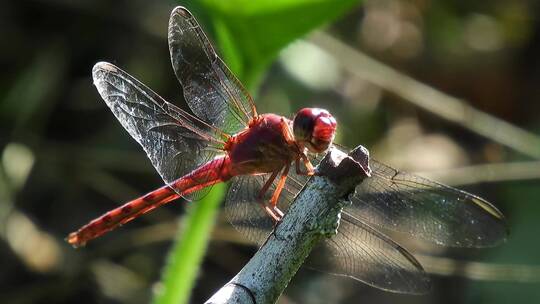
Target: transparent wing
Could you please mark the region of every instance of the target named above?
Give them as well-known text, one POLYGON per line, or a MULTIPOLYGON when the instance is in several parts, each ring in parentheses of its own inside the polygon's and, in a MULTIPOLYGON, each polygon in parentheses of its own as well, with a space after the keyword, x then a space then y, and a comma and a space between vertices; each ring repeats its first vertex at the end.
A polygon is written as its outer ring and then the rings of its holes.
POLYGON ((185 98, 190 108, 199 118, 229 134, 233 134, 246 127, 255 114, 255 107, 249 94, 218 56, 193 15, 186 9, 182 7, 176 7, 171 14, 168 34, 169 48, 174 71, 183 89, 185 98))
POLYGON ((414 175, 396 170, 375 160, 370 160, 370 166, 373 172, 371 177, 367 178, 356 188, 356 192, 351 199, 352 205, 345 210, 364 222, 380 227, 410 234, 441 245, 461 247, 483 247, 496 245, 505 239, 507 235, 507 229, 504 217, 500 211, 490 203, 479 197, 457 189, 414 175))
POLYGON ((142 146, 153 165, 166 183, 170 183, 211 159, 221 151, 223 143, 219 136, 214 129, 188 113, 167 102, 143 84, 125 72, 110 63, 100 62, 93 67, 93 80, 101 96, 125 129, 142 146))
MULTIPOLYGON (((265 174, 263 175, 245 175, 233 177, 227 195, 224 210, 226 216, 228 220, 234 227, 251 241, 261 246, 273 229, 273 223, 271 219, 265 212, 261 206, 264 199, 269 200, 268 194, 262 200, 257 198, 259 192, 262 187, 271 174, 265 174)), ((273 185, 268 192, 275 190, 275 185, 273 185)))
MULTIPOLYGON (((278 178, 276 178, 262 199, 258 198, 260 190, 272 174, 264 174, 262 175, 246 175, 233 177, 226 199, 224 210, 226 216, 228 220, 236 229, 247 237, 251 241, 259 245, 263 244, 268 236, 272 231, 274 227, 273 222, 263 209, 261 204, 269 202, 278 182, 278 178)), ((278 203, 278 208, 286 213, 297 194, 302 188, 309 178, 306 176, 300 176, 290 170, 286 183, 281 193, 278 203)))
MULTIPOLYGON (((366 179, 357 187, 352 199, 353 205, 345 208, 337 235, 327 240, 314 250, 306 264, 311 268, 333 274, 350 277, 384 290, 407 293, 426 293, 429 289, 429 280, 417 260, 401 246, 371 226, 400 231, 445 245, 476 247, 491 245, 503 239, 507 233, 502 216, 491 204, 471 194, 412 175, 400 172, 371 159, 372 177, 366 179)), ((270 175, 240 177, 234 180, 228 194, 226 212, 232 224, 254 242, 262 244, 273 228, 272 222, 260 207, 260 203, 256 198, 259 190, 270 175)), ((284 192, 280 198, 280 208, 286 211, 309 178, 290 172, 284 192)), ((311 160, 315 165, 321 161, 322 155, 314 155, 311 160)), ((275 185, 268 191, 271 195, 275 185)))
MULTIPOLYGON (((384 235, 348 214, 343 213, 341 222, 337 235, 327 240, 315 249, 306 263, 308 267, 331 274, 347 276, 385 290, 407 293, 425 293, 429 288, 429 282, 420 264, 403 248, 384 235)), ((250 175, 234 177, 229 190, 225 206, 226 215, 233 226, 252 241, 260 245, 265 241, 273 229, 273 222, 261 207, 261 203, 268 201, 275 188, 275 182, 261 201, 256 197, 271 174, 255 176, 250 175)), ((290 172, 286 185, 280 197, 279 204, 280 209, 286 212, 296 196, 310 177, 296 175, 294 172, 290 172)))
POLYGON ((312 252, 306 263, 308 267, 331 274, 349 277, 386 291, 415 294, 427 293, 430 288, 429 279, 419 262, 405 249, 388 237, 343 211, 337 235, 328 239, 312 252))

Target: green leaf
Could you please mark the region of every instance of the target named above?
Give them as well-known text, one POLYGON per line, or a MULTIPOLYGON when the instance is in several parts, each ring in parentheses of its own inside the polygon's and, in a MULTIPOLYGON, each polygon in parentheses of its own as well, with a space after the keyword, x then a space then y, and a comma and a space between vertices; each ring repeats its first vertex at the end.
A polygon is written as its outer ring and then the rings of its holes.
POLYGON ((275 59, 282 48, 314 29, 339 17, 352 7, 359 4, 360 0, 261 0, 257 1, 249 0, 200 0, 200 10, 204 12, 214 27, 217 43, 226 63, 244 83, 250 89, 254 89, 258 84, 264 71, 275 59))
POLYGON ((164 270, 162 280, 162 287, 155 296, 153 302, 155 304, 169 304, 188 303, 190 294, 199 272, 200 266, 204 257, 211 233, 214 226, 219 209, 219 205, 224 195, 226 187, 224 184, 216 184, 211 190, 201 201, 193 202, 189 207, 180 227, 173 247, 169 254, 168 261, 164 270))

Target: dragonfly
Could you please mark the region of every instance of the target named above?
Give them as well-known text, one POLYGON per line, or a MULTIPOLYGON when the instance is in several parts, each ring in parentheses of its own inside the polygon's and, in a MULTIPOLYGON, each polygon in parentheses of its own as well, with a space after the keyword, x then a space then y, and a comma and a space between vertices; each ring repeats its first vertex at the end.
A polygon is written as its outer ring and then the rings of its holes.
MULTIPOLYGON (((348 150, 333 143, 337 121, 326 109, 305 108, 298 111, 292 119, 271 113, 259 114, 250 95, 221 59, 193 15, 185 7, 176 7, 171 13, 168 30, 168 41, 172 65, 192 114, 165 100, 142 83, 118 67, 106 62, 97 63, 92 70, 93 79, 99 93, 124 128, 143 148, 165 185, 104 214, 68 236, 67 241, 76 248, 160 206, 180 198, 197 201, 216 183, 231 182, 224 204, 224 211, 230 223, 252 241, 262 244, 274 227, 282 218, 295 197, 313 174, 323 152, 333 149, 348 150)), ((313 262, 314 268, 330 273, 349 277, 383 290, 404 293, 426 293, 429 289, 429 280, 423 268, 413 255, 387 235, 386 231, 394 231, 446 246, 475 248, 494 246, 505 240, 507 231, 504 215, 489 202, 475 195, 411 174, 399 171, 370 158, 371 176, 367 177, 358 185, 350 198, 351 204, 344 209, 337 235, 324 241, 319 250, 327 256, 324 263, 313 262)))

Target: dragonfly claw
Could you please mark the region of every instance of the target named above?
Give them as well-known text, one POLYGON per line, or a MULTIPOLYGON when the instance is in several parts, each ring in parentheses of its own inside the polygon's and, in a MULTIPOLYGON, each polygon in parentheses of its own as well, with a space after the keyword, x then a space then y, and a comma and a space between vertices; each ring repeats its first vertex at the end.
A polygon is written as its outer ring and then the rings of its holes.
POLYGON ((274 206, 273 207, 269 206, 264 206, 264 209, 267 214, 271 217, 274 223, 276 223, 280 222, 284 215, 284 214, 278 207, 274 206))

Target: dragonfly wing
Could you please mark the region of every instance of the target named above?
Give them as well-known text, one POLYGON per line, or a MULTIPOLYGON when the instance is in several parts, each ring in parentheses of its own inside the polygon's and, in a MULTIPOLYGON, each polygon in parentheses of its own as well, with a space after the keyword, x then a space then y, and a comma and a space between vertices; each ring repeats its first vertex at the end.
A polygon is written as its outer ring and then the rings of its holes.
MULTIPOLYGON (((245 175, 233 177, 231 185, 228 192, 224 208, 225 214, 228 220, 234 227, 251 241, 261 246, 275 227, 272 220, 262 208, 262 203, 268 203, 277 185, 278 180, 277 177, 265 194, 263 198, 259 198, 260 190, 272 174, 265 174, 263 175, 245 175)), ((286 183, 280 195, 278 206, 282 211, 286 213, 294 199, 307 181, 309 177, 297 174, 291 170, 288 175, 286 183)))
MULTIPOLYGON (((348 214, 343 214, 338 234, 314 249, 306 266, 328 273, 351 277, 376 287, 387 290, 408 293, 425 293, 429 288, 429 282, 418 262, 404 249, 384 235, 348 214), (318 259, 321 255, 325 256, 329 255, 330 259, 318 259)), ((234 227, 252 241, 260 245, 265 241, 273 229, 273 222, 261 207, 261 202, 268 202, 275 188, 276 180, 262 199, 258 199, 259 192, 271 174, 254 176, 250 175, 233 177, 224 209, 228 219, 234 227)), ((298 175, 291 169, 279 201, 279 208, 286 212, 309 178, 308 176, 298 175)), ((316 165, 322 157, 315 157, 312 160, 316 165)))
POLYGON ((503 215, 498 209, 482 198, 454 188, 411 174, 396 170, 375 160, 370 160, 370 166, 373 172, 371 177, 367 178, 356 188, 356 192, 351 199, 353 205, 345 209, 355 217, 376 226, 401 232, 446 246, 467 247, 483 247, 496 245, 505 239, 507 235, 507 229, 503 215))
POLYGON ((93 80, 101 96, 123 126, 138 143, 142 146, 153 165, 166 183, 170 183, 201 165, 218 154, 223 143, 208 125, 202 123, 192 115, 167 102, 143 84, 119 68, 109 63, 101 62, 95 65, 93 69, 93 80))
POLYGON ((182 7, 176 7, 171 14, 168 34, 169 48, 174 71, 183 89, 185 99, 191 109, 199 118, 229 134, 233 134, 246 127, 255 114, 255 108, 252 99, 247 91, 218 56, 202 29, 192 14, 186 9, 182 7))
POLYGON ((261 205, 264 201, 261 199, 257 198, 259 192, 262 187, 271 174, 266 174, 262 175, 245 175, 233 177, 228 191, 224 208, 225 215, 230 223, 241 233, 251 241, 261 246, 273 229, 273 223, 270 217, 266 214, 261 205))
POLYGON ((309 258, 306 264, 310 268, 332 274, 349 277, 386 291, 414 294, 423 294, 428 292, 430 288, 429 279, 419 262, 405 249, 388 237, 344 211, 337 234, 319 245, 309 258))

